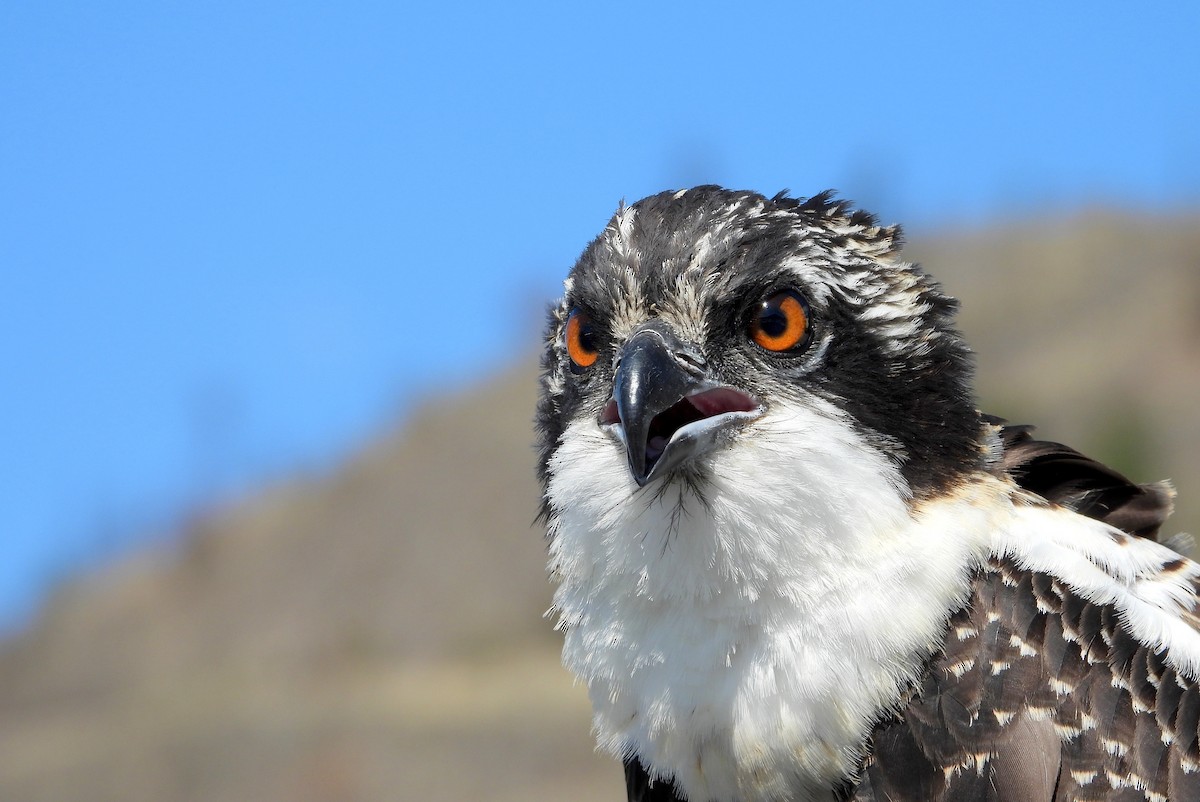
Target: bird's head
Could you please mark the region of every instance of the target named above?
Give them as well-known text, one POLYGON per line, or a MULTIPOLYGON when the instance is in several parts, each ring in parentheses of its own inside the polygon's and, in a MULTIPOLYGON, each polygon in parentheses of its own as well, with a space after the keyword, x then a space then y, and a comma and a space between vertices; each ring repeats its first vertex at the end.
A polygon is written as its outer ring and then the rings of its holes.
POLYGON ((867 471, 884 472, 899 496, 912 500, 938 492, 981 465, 980 420, 970 392, 970 354, 952 323, 956 303, 916 266, 897 259, 900 233, 825 193, 804 201, 708 186, 656 195, 619 209, 600 236, 587 247, 565 281, 565 297, 552 309, 546 337, 538 412, 540 468, 547 517, 591 491, 610 500, 660 497, 670 487, 685 489, 703 501, 714 483, 730 488, 787 484, 829 487, 867 471), (574 481, 554 484, 568 472, 574 481))

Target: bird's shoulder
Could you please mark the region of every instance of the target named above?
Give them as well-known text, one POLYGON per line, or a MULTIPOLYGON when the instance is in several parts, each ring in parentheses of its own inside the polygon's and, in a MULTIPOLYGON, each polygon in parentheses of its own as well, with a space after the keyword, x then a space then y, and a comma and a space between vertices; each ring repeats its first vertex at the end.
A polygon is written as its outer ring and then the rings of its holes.
POLYGON ((935 653, 908 701, 873 728, 868 758, 859 777, 842 795, 847 799, 1146 800, 1200 799, 1200 686, 1200 619, 1195 615, 1200 586, 1196 564, 1153 543, 1172 508, 1173 491, 1168 483, 1136 484, 1113 469, 1060 443, 1035 439, 1032 428, 989 417, 1002 449, 996 470, 1025 494, 1027 523, 995 542, 986 562, 973 576, 969 602, 949 618, 943 647, 935 653))
MULTIPOLYGON (((854 800, 1017 800, 1200 799, 1200 689, 1190 651, 1196 644, 1172 644, 1171 621, 1195 635, 1197 619, 1186 607, 1153 613, 1097 598, 1054 573, 1022 566, 1017 555, 993 555, 973 578, 970 602, 950 618, 943 649, 931 661, 917 688, 896 714, 880 722, 872 731, 869 756, 857 783, 845 796, 854 800)), ((1169 574, 1190 562, 1166 560, 1160 570, 1169 574)), ((1196 594, 1196 579, 1188 578, 1184 584, 1196 594)))

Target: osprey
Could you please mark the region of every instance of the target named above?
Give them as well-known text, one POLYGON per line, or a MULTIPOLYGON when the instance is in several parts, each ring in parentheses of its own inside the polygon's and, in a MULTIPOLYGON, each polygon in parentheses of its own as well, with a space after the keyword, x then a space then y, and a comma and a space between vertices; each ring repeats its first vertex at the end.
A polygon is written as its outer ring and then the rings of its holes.
POLYGON ((599 747, 624 761, 629 799, 704 802, 813 800, 1200 800, 1200 640, 1197 595, 1200 567, 1154 540, 1174 495, 1168 484, 1139 485, 1070 449, 978 412, 972 398, 970 352, 954 326, 955 303, 918 267, 898 259, 899 232, 826 193, 803 200, 706 187, 656 195, 620 209, 573 267, 546 334, 537 417, 543 506, 564 664, 588 686, 599 747))

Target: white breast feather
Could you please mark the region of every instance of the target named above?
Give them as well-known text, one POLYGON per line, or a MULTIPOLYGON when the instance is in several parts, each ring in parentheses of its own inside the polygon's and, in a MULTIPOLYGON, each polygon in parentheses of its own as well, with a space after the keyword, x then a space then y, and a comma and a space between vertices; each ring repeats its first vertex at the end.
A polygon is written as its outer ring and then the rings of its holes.
POLYGON ((550 463, 549 497, 553 505, 550 569, 560 584, 554 603, 565 632, 564 663, 589 685, 599 746, 618 756, 636 753, 653 770, 672 777, 690 799, 772 800, 819 794, 858 763, 864 735, 881 708, 889 707, 942 636, 947 611, 963 604, 970 571, 986 542, 970 533, 988 531, 986 508, 963 504, 949 526, 914 526, 896 468, 859 438, 833 407, 813 402, 806 407, 777 405, 715 459, 707 506, 678 486, 657 497, 653 485, 638 493, 620 448, 590 420, 572 425, 550 463))
POLYGON ((1149 541, 1127 538, 1098 523, 1059 509, 1013 502, 1020 491, 986 475, 938 501, 912 505, 896 468, 854 432, 834 406, 813 400, 805 405, 776 404, 728 448, 714 455, 706 506, 686 488, 651 485, 639 492, 629 474, 624 452, 592 419, 571 424, 550 462, 550 569, 559 586, 553 603, 565 636, 563 663, 588 685, 599 747, 621 758, 636 754, 651 772, 670 779, 692 800, 826 799, 831 785, 854 770, 869 730, 881 712, 893 707, 944 637, 948 614, 965 604, 971 572, 992 552, 1009 555, 1027 568, 1055 574, 1092 601, 1116 603, 1140 641, 1171 648, 1171 660, 1189 677, 1200 667, 1200 637, 1180 616, 1195 603, 1187 582, 1200 571, 1195 565, 1163 579, 1156 572, 1177 555, 1149 541))

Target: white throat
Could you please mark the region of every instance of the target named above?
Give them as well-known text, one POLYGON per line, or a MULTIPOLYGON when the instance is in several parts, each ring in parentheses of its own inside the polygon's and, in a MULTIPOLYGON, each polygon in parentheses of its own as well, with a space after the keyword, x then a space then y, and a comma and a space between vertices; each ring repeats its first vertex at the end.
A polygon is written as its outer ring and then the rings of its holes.
POLYGON ((618 757, 637 755, 648 769, 670 779, 692 800, 748 800, 819 799, 858 763, 865 738, 881 711, 894 707, 942 638, 948 614, 964 604, 971 572, 986 552, 1006 488, 999 482, 983 483, 977 493, 991 498, 963 498, 914 514, 896 466, 861 438, 833 406, 815 400, 805 405, 776 405, 712 460, 712 478, 701 497, 680 483, 636 488, 621 449, 590 420, 569 426, 549 465, 550 571, 559 584, 554 603, 565 638, 563 661, 589 688, 599 746, 618 757))

